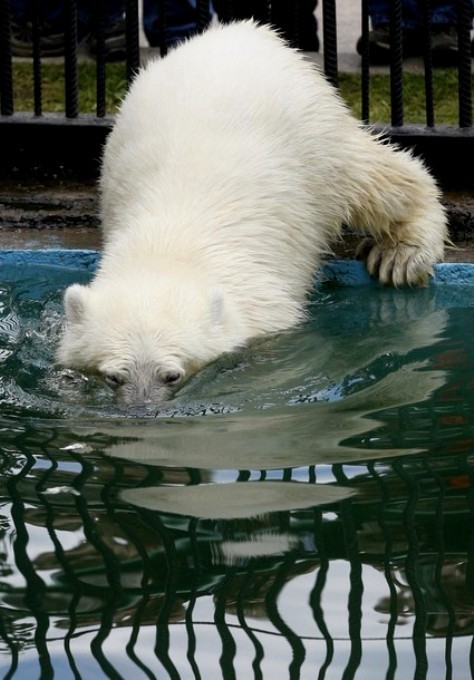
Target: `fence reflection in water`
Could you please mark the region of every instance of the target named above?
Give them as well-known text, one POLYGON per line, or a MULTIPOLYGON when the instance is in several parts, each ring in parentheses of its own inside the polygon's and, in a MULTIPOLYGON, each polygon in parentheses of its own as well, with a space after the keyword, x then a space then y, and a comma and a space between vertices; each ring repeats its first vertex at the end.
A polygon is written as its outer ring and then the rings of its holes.
MULTIPOLYGON (((145 677, 211 677, 218 677, 217 663, 222 677, 288 677, 351 677, 377 658, 383 677, 395 677, 396 667, 426 678, 428 663, 444 663, 449 678, 454 668, 469 678, 469 648, 474 627, 472 454, 462 448, 473 447, 466 430, 457 426, 456 446, 429 457, 422 455, 275 471, 239 471, 208 501, 210 471, 187 468, 167 468, 105 457, 107 442, 92 438, 94 452, 70 444, 58 445, 58 431, 44 429, 32 449, 28 432, 16 436, 3 450, 2 562, 1 663, 7 677, 23 677, 39 663, 43 678, 65 669, 77 677, 97 677, 100 671, 108 677, 125 677, 140 670, 145 677), (230 488, 239 489, 241 510, 235 513, 230 488), (171 487, 178 491, 178 501, 161 493, 171 487), (303 487, 314 490, 306 502, 303 487), (179 490, 195 490, 188 499, 179 490), (285 510, 288 499, 298 507, 285 510), (433 650, 433 637, 442 640, 433 650)), ((410 418, 438 422, 460 418, 443 404, 426 407, 404 407, 386 416, 405 425, 410 418)))

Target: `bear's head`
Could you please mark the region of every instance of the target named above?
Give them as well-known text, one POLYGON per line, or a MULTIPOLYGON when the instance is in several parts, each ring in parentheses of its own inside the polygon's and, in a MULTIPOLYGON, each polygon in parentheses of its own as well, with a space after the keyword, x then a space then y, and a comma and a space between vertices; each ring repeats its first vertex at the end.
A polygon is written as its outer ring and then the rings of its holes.
POLYGON ((117 280, 113 282, 95 281, 88 286, 74 284, 66 290, 64 301, 66 316, 66 327, 57 352, 58 363, 63 366, 97 374, 129 405, 154 405, 170 398, 188 377, 204 365, 236 345, 228 336, 225 329, 224 295, 221 289, 192 287, 177 281, 154 287, 141 285, 141 281, 117 280))

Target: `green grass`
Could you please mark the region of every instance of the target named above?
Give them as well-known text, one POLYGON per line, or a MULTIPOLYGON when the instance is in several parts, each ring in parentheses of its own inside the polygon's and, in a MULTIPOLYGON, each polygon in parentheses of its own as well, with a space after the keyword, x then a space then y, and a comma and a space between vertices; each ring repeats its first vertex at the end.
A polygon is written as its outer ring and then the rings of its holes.
MULTIPOLYGON (((435 124, 458 124, 458 114, 457 69, 436 69, 434 74, 435 124)), ((62 64, 53 64, 49 63, 42 66, 43 99, 42 104, 42 112, 64 112, 64 68, 62 64)), ((423 74, 404 74, 404 122, 425 124, 425 91, 423 74)), ((390 84, 388 75, 372 75, 370 90, 370 123, 390 123, 390 84)), ((33 81, 31 64, 27 62, 14 62, 14 103, 16 111, 33 111, 33 81)), ((95 81, 96 75, 95 64, 90 62, 79 63, 79 108, 82 113, 95 113, 96 89, 95 81)), ((107 113, 114 113, 125 91, 126 83, 124 63, 107 64, 106 83, 106 99, 107 113)), ((341 94, 357 117, 361 116, 360 78, 358 74, 341 74, 339 83, 341 94)))
MULTIPOLYGON (((63 64, 56 64, 48 63, 42 65, 41 77, 42 83, 42 112, 65 112, 65 81, 63 64)), ((13 66, 13 86, 15 111, 30 111, 34 109, 33 98, 33 77, 31 64, 27 62, 16 62, 13 66)), ((90 62, 79 63, 78 70, 78 79, 79 95, 78 100, 80 113, 96 113, 96 68, 94 63, 90 62)), ((106 103, 107 113, 114 113, 126 90, 126 76, 124 63, 107 64, 106 71, 106 103)))
MULTIPOLYGON (((435 116, 435 124, 441 125, 458 124, 458 77, 457 68, 435 70, 433 74, 433 92, 435 116)), ((426 117, 425 80, 422 74, 405 73, 403 79, 404 124, 426 124, 426 117)), ((389 123, 391 118, 390 91, 390 80, 388 75, 372 75, 370 79, 370 123, 389 123)), ((341 74, 339 85, 341 94, 357 117, 361 118, 361 106, 360 77, 355 74, 341 74)))

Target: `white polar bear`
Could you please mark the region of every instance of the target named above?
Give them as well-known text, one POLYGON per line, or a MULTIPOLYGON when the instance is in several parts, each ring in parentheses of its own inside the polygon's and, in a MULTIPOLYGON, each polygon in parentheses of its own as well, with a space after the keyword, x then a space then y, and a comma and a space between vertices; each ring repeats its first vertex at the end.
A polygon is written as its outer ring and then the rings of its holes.
POLYGON ((252 338, 291 327, 304 317, 305 305, 319 261, 345 222, 371 238, 364 245, 369 271, 385 283, 400 285, 425 282, 434 262, 442 258, 447 233, 445 216, 435 183, 420 161, 372 136, 351 115, 322 75, 267 27, 243 22, 213 28, 185 43, 163 59, 149 63, 137 77, 123 103, 105 149, 100 185, 104 248, 99 270, 89 286, 73 285, 64 294, 67 325, 57 356, 62 365, 101 374, 110 386, 119 388, 127 402, 155 402, 168 398, 183 379, 223 353, 239 347, 252 338))

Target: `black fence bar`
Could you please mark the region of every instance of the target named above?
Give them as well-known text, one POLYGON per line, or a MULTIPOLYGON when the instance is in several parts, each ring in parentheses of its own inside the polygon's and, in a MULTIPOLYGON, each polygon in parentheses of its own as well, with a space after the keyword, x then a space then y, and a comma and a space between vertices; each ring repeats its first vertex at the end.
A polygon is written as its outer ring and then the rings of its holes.
MULTIPOLYGON (((456 617, 455 608, 449 596, 449 590, 444 582, 443 575, 443 568, 445 563, 449 557, 446 547, 445 532, 446 495, 447 487, 446 483, 442 476, 432 472, 429 467, 429 464, 425 461, 425 468, 428 474, 435 476, 439 491, 439 496, 436 510, 434 538, 436 542, 436 546, 437 560, 435 569, 434 580, 435 585, 440 595, 440 599, 445 609, 447 617, 446 631, 447 631, 446 643, 445 662, 447 671, 446 676, 451 678, 453 674, 452 651, 453 643, 456 627, 456 617)), ((462 465, 461 461, 458 459, 459 463, 462 465)))
POLYGON ((407 501, 403 514, 403 521, 408 541, 408 549, 404 565, 407 584, 411 589, 415 619, 413 627, 413 648, 416 660, 416 666, 415 677, 426 677, 428 666, 426 647, 427 613, 425 594, 420 586, 418 575, 420 552, 419 539, 415 521, 418 503, 420 496, 420 482, 406 470, 403 461, 396 461, 393 466, 399 477, 405 481, 408 494, 407 501))
POLYGON ((324 615, 324 610, 322 606, 322 595, 326 585, 330 562, 324 538, 323 525, 323 515, 320 507, 313 510, 313 527, 315 543, 319 558, 319 567, 314 584, 309 597, 309 602, 315 623, 325 643, 325 656, 319 672, 319 678, 325 678, 327 670, 331 664, 334 657, 335 646, 324 615))
POLYGON ((463 128, 472 126, 472 84, 470 27, 472 12, 471 0, 459 0, 458 34, 459 56, 458 81, 459 83, 459 126, 463 128))
POLYGON ((29 536, 27 526, 24 520, 26 503, 22 496, 20 479, 25 479, 34 465, 34 461, 31 457, 22 468, 18 475, 8 480, 7 485, 12 501, 11 514, 15 527, 15 540, 13 546, 16 564, 26 583, 24 601, 36 622, 34 637, 34 644, 38 652, 40 668, 42 677, 54 677, 53 669, 47 643, 47 633, 50 625, 48 613, 44 605, 44 596, 46 588, 45 582, 37 573, 33 563, 28 553, 29 536))
POLYGON ((361 5, 361 44, 362 48, 361 63, 361 118, 364 123, 368 124, 370 113, 370 80, 369 57, 369 23, 368 0, 362 0, 361 5))
POLYGON ((381 502, 377 509, 377 522, 380 528, 380 532, 383 539, 384 550, 383 561, 383 571, 387 584, 389 595, 389 619, 387 625, 386 643, 387 647, 388 667, 386 676, 387 680, 394 680, 397 663, 397 657, 395 643, 396 628, 398 617, 398 609, 397 592, 393 577, 392 568, 394 562, 394 558, 392 554, 393 542, 394 542, 390 528, 390 522, 386 516, 386 510, 389 506, 391 500, 390 495, 390 489, 383 476, 377 472, 376 467, 373 463, 369 463, 368 470, 373 478, 378 490, 381 502))
POLYGON ((390 70, 391 104, 391 123, 393 127, 402 127, 404 119, 403 94, 403 38, 402 15, 402 0, 392 0, 390 11, 390 39, 391 47, 390 70))
POLYGON ((292 628, 286 622, 279 611, 278 604, 279 596, 287 580, 288 576, 295 568, 294 560, 294 556, 288 555, 283 559, 280 566, 276 571, 273 577, 273 581, 266 594, 265 599, 265 606, 269 621, 287 642, 290 646, 292 659, 288 668, 288 676, 289 680, 299 680, 301 673, 301 668, 304 662, 306 655, 306 650, 302 641, 292 628))
POLYGON ((324 61, 324 71, 328 79, 334 86, 338 87, 338 67, 337 44, 336 7, 335 0, 322 0, 323 20, 324 61))
POLYGON ((10 22, 11 13, 10 0, 0 0, 0 111, 1 115, 12 115, 14 111, 13 102, 13 81, 12 64, 11 41, 11 20, 10 22))
POLYGON ((293 9, 292 18, 293 20, 290 24, 291 28, 288 32, 287 36, 290 40, 290 42, 294 47, 298 46, 300 38, 301 17, 300 6, 300 2, 293 2, 293 9))
POLYGON ((435 123, 434 112, 433 72, 433 67, 431 49, 431 23, 430 0, 422 0, 421 6, 423 21, 423 48, 425 84, 425 99, 426 123, 428 127, 433 127, 435 123))
POLYGON ((197 31, 200 33, 206 29, 210 22, 211 17, 210 10, 210 4, 209 0, 197 0, 196 6, 197 20, 197 31))
POLYGON ((42 113, 42 79, 41 56, 40 33, 40 4, 39 0, 33 0, 32 11, 32 28, 33 50, 33 80, 34 102, 34 114, 39 117, 42 113))
POLYGON ((127 82, 130 84, 139 69, 140 61, 139 38, 139 24, 138 5, 137 0, 126 0, 126 22, 127 68, 127 82))
POLYGON ((105 5, 104 0, 96 0, 95 42, 96 46, 96 115, 100 118, 106 115, 106 63, 105 40, 105 5))
POLYGON ((78 116, 79 110, 79 93, 78 76, 77 53, 78 32, 77 27, 77 4, 75 0, 68 0, 66 4, 65 45, 64 66, 65 64, 65 110, 67 118, 74 118, 78 116))
POLYGON ((341 502, 341 518, 343 518, 343 532, 346 555, 350 566, 350 589, 347 607, 348 611, 348 627, 351 644, 349 658, 342 678, 354 678, 362 658, 362 637, 361 633, 362 619, 362 601, 363 589, 361 552, 358 543, 357 533, 354 521, 354 511, 351 499, 341 502))

